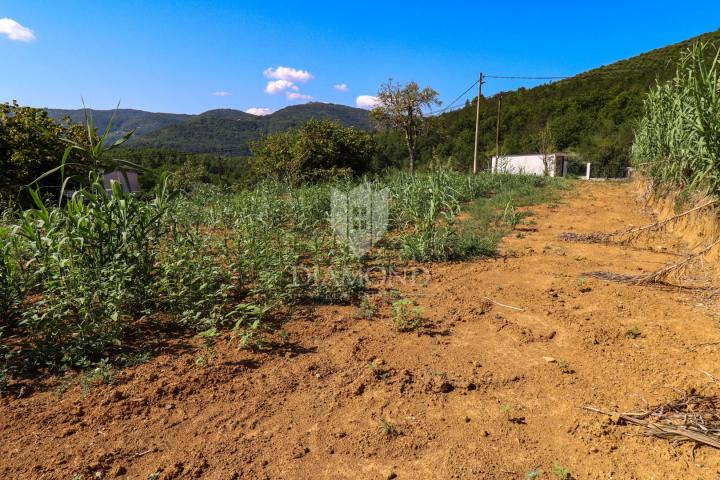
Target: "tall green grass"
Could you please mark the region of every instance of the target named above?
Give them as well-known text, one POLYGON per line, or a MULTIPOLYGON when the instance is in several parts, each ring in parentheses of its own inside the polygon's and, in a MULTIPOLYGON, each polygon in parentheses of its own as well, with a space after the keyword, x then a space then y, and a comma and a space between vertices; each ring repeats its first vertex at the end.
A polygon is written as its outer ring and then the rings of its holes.
POLYGON ((715 195, 720 192, 720 51, 716 45, 700 42, 681 53, 674 78, 666 82, 657 84, 647 95, 642 116, 635 131, 635 140, 632 151, 634 165, 649 177, 660 189, 665 187, 696 190, 715 195))
MULTIPOLYGON (((235 329, 240 346, 266 348, 269 344, 266 337, 296 305, 310 303, 347 303, 359 297, 365 288, 367 266, 374 260, 375 249, 359 259, 334 235, 329 221, 332 189, 351 189, 362 180, 342 180, 298 187, 273 181, 239 191, 208 186, 193 189, 191 194, 170 192, 167 180, 155 191, 141 199, 123 191, 117 182, 106 192, 99 175, 90 175, 88 183, 62 205, 50 204, 33 190, 34 208, 6 214, 0 227, 0 377, 43 369, 84 368, 119 353, 138 329, 148 336, 159 322, 180 330, 204 332, 204 338, 214 338, 219 328, 235 329)), ((384 252, 393 251, 393 261, 428 261, 470 257, 492 253, 496 240, 485 223, 475 230, 459 229, 459 214, 469 201, 507 196, 527 188, 531 191, 552 188, 557 182, 551 178, 496 175, 470 176, 453 172, 437 171, 413 175, 398 174, 372 179, 377 188, 390 188, 390 235, 378 245, 384 252)))

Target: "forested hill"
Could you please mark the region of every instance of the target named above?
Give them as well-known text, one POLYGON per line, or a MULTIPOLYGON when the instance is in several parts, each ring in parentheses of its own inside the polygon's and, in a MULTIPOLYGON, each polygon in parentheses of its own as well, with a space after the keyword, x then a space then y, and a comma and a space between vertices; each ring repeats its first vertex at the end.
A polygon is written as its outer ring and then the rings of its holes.
MULTIPOLYGON (((644 95, 657 79, 664 80, 673 74, 680 51, 697 40, 720 41, 720 29, 673 45, 658 49, 606 66, 600 67, 567 79, 529 89, 522 89, 502 93, 500 131, 502 153, 538 152, 538 134, 547 123, 555 136, 556 149, 576 153, 585 160, 604 166, 606 173, 612 174, 626 163, 633 136, 633 126, 641 111, 644 95)), ((426 162, 433 156, 442 159, 452 158, 457 166, 468 169, 472 156, 476 109, 474 100, 461 109, 444 114, 433 120, 431 133, 423 147, 423 158, 426 162)), ((481 159, 486 162, 495 151, 496 122, 498 95, 481 99, 480 144, 481 159)))
POLYGON ((195 117, 188 121, 160 129, 136 139, 128 144, 133 146, 166 149, 183 152, 204 153, 231 156, 249 154, 248 143, 266 134, 297 127, 311 119, 328 119, 337 121, 344 126, 350 126, 367 130, 371 128, 368 111, 343 105, 320 103, 308 103, 284 108, 266 116, 258 116, 236 111, 209 111, 195 117))
MULTIPOLYGON (((87 109, 87 113, 91 115, 95 126, 99 132, 103 132, 109 120, 113 117, 113 123, 109 140, 114 140, 135 129, 135 136, 140 137, 148 133, 167 126, 189 121, 195 115, 166 113, 156 113, 133 109, 101 110, 87 109)), ((48 116, 57 120, 61 120, 67 116, 75 123, 81 123, 85 121, 86 109, 59 109, 47 108, 48 116)))
MULTIPOLYGON (((366 130, 371 128, 368 111, 348 106, 325 103, 313 102, 308 104, 290 106, 265 116, 252 115, 238 110, 228 109, 211 110, 198 115, 192 115, 157 113, 126 109, 118 110, 113 122, 111 139, 115 139, 134 128, 138 129, 127 146, 163 149, 181 152, 202 153, 231 156, 248 154, 248 143, 266 134, 300 126, 311 118, 336 120, 344 126, 351 126, 366 130)), ((48 109, 49 116, 60 119, 67 115, 74 121, 82 121, 84 117, 84 110, 70 110, 48 109)), ((99 131, 103 130, 112 114, 113 110, 89 110, 99 131)))

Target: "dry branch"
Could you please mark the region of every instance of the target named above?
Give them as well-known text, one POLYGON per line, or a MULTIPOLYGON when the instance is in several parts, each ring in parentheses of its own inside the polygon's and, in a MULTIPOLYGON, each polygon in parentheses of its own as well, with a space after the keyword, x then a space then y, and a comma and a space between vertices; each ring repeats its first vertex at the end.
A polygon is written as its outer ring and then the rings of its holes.
POLYGON ((714 199, 696 207, 658 222, 635 228, 630 228, 609 233, 598 232, 586 233, 563 232, 559 236, 560 239, 565 241, 589 243, 603 243, 614 242, 626 244, 636 240, 644 234, 658 232, 663 230, 676 221, 698 211, 708 208, 717 204, 720 200, 714 199))
POLYGON ((666 264, 657 270, 637 275, 630 275, 599 271, 585 273, 583 275, 594 278, 611 281, 636 285, 666 283, 671 279, 680 277, 695 263, 701 261, 704 255, 714 247, 720 243, 720 239, 713 242, 701 250, 688 256, 680 262, 670 263, 666 264))
POLYGON ((624 420, 625 422, 641 426, 645 435, 661 438, 677 443, 688 442, 693 442, 698 445, 707 445, 720 449, 720 398, 716 396, 708 396, 696 393, 689 393, 676 400, 663 404, 658 405, 646 411, 640 412, 613 412, 587 406, 582 407, 587 410, 624 420))

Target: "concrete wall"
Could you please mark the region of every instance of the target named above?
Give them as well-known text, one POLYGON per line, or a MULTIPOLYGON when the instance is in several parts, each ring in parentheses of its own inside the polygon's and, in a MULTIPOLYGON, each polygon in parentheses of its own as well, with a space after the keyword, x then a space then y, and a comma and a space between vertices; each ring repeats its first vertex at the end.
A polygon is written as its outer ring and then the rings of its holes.
POLYGON ((118 182, 123 186, 123 190, 127 192, 139 192, 138 172, 133 171, 126 171, 116 170, 103 175, 103 182, 106 189, 111 189, 111 181, 114 180, 118 182))
MULTIPOLYGON (((493 171, 500 173, 523 174, 534 175, 544 175, 545 168, 542 155, 538 154, 531 154, 529 155, 517 155, 501 156, 499 162, 495 156, 492 157, 492 165, 493 171)), ((552 165, 549 172, 550 176, 565 175, 565 167, 563 161, 563 157, 553 154, 549 156, 552 165)))

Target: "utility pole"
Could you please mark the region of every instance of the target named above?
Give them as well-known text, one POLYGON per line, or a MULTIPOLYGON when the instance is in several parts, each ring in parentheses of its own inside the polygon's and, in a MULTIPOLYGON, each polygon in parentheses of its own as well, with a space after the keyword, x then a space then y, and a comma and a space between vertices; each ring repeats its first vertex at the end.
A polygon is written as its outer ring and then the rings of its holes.
POLYGON ((482 71, 479 75, 477 100, 476 121, 475 138, 474 147, 473 170, 473 174, 477 174, 477 170, 478 166, 477 162, 478 150, 479 124, 480 108, 481 89, 483 82, 483 75, 482 71))
POLYGON ((494 171, 493 173, 496 173, 500 155, 500 128, 501 106, 501 102, 502 94, 498 94, 497 118, 496 123, 496 159, 494 171))

